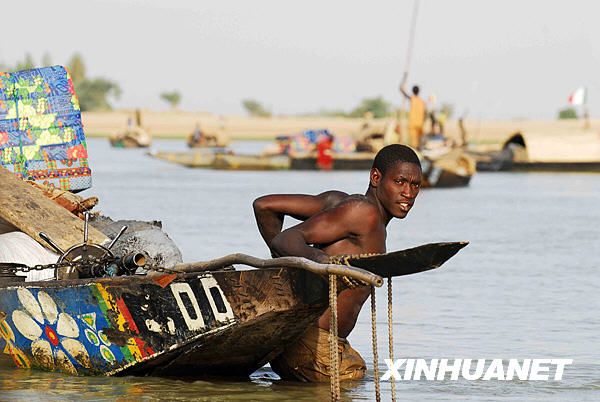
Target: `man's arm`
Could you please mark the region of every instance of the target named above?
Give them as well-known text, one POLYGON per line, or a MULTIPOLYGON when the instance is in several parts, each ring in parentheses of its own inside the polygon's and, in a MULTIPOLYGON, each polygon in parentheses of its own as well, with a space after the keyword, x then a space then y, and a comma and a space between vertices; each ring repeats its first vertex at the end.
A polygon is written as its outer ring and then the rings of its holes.
POLYGON ((400 86, 400 91, 409 101, 410 99, 410 94, 406 91, 406 87, 405 87, 407 79, 407 73, 406 71, 403 75, 403 77, 400 86))
POLYGON ((316 195, 289 195, 283 194, 269 195, 258 198, 253 203, 254 212, 258 228, 266 244, 271 248, 271 243, 274 237, 280 233, 282 229, 285 216, 287 215, 299 220, 304 221, 314 215, 339 203, 347 194, 340 191, 329 191, 316 195))
POLYGON ((285 230, 272 239, 271 248, 274 254, 278 256, 298 256, 307 258, 317 262, 324 263, 329 261, 329 256, 323 251, 310 245, 328 245, 353 236, 358 236, 371 232, 378 223, 378 211, 376 206, 360 200, 348 200, 337 206, 323 211, 311 217, 304 222, 285 230))

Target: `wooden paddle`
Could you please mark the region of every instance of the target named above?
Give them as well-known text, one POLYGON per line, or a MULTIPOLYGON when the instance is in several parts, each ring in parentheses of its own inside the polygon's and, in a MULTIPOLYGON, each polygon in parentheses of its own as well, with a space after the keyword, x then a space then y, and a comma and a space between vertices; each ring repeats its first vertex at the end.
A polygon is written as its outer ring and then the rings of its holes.
POLYGON ((364 257, 358 256, 349 256, 346 261, 351 265, 358 268, 362 268, 381 277, 389 277, 402 276, 421 272, 437 268, 453 256, 461 249, 468 245, 468 242, 447 242, 443 243, 432 243, 409 249, 382 254, 364 257))
MULTIPOLYGON (((39 235, 40 231, 46 233, 61 249, 66 250, 72 246, 83 242, 84 222, 53 201, 45 197, 40 190, 26 183, 4 168, 0 167, 0 217, 28 235, 50 250, 54 251, 39 235)), ((88 242, 100 244, 110 241, 103 233, 90 226, 88 230, 88 242)))

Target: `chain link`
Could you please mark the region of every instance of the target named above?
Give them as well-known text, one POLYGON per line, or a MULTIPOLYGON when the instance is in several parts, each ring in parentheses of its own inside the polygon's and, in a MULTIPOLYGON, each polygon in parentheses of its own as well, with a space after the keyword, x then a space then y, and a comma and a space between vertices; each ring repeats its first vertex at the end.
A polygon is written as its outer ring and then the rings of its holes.
MULTIPOLYGON (((33 271, 40 271, 50 269, 54 269, 55 271, 61 268, 75 268, 77 271, 82 272, 87 268, 96 273, 108 274, 108 266, 115 264, 119 261, 119 257, 114 257, 106 256, 101 258, 90 257, 83 260, 73 261, 64 261, 59 263, 45 264, 40 264, 29 266, 17 263, 0 263, 0 276, 4 273, 14 274, 19 273, 27 273, 33 271)), ((151 271, 168 274, 175 274, 182 273, 179 271, 159 266, 148 265, 141 267, 146 271, 151 271)))
POLYGON ((86 267, 96 272, 102 272, 106 273, 109 266, 117 262, 118 258, 109 256, 106 256, 101 258, 90 257, 76 261, 64 261, 59 263, 45 264, 39 264, 31 266, 15 263, 0 263, 0 272, 4 272, 13 274, 20 273, 27 273, 33 271, 39 271, 51 269, 55 270, 55 271, 61 268, 74 268, 79 272, 83 272, 86 267))

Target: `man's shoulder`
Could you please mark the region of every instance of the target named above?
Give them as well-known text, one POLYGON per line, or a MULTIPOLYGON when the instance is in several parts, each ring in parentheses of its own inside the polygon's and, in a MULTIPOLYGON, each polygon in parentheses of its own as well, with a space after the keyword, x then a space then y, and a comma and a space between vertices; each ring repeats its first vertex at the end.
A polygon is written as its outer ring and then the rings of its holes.
POLYGON ((377 205, 371 200, 367 196, 359 194, 350 194, 343 198, 338 205, 339 207, 347 209, 358 210, 362 213, 375 213, 379 211, 377 205))

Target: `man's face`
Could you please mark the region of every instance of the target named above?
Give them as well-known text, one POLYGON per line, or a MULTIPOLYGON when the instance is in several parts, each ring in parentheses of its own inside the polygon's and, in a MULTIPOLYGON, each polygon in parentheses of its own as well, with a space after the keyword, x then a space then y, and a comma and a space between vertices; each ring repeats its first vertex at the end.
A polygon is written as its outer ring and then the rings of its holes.
POLYGON ((388 213, 395 218, 404 219, 412 207, 419 192, 422 179, 422 173, 420 167, 416 164, 405 162, 398 162, 386 170, 385 174, 379 176, 378 184, 376 190, 377 197, 388 213))

